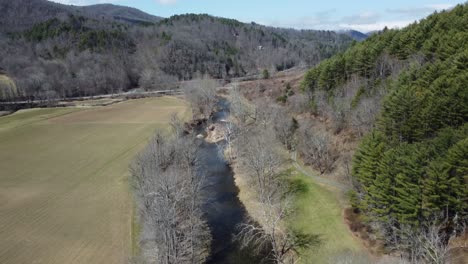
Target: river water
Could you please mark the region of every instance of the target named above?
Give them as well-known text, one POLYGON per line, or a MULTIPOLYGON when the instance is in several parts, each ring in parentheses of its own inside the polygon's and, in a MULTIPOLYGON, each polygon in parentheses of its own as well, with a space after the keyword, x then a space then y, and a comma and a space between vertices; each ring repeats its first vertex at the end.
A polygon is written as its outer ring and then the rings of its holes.
MULTIPOLYGON (((229 263, 238 264, 261 263, 261 257, 254 254, 248 249, 241 249, 238 244, 233 238, 238 231, 238 225, 248 221, 249 217, 243 205, 238 197, 239 190, 235 184, 233 172, 229 165, 224 158, 222 153, 225 146, 225 142, 211 143, 204 141, 200 144, 201 168, 204 173, 204 180, 203 197, 204 199, 203 208, 212 236, 212 245, 210 258, 207 263, 212 264, 231 264, 229 263)), ((222 99, 219 104, 219 110, 213 115, 212 122, 222 126, 224 122, 229 116, 228 103, 222 99)))

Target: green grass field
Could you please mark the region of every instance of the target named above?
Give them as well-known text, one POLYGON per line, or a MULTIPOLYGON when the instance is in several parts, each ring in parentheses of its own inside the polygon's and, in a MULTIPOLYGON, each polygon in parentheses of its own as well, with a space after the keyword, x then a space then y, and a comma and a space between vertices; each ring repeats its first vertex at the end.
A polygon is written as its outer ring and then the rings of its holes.
POLYGON ((312 179, 294 170, 290 170, 291 176, 290 180, 296 188, 294 200, 294 215, 289 219, 288 223, 293 229, 301 231, 307 234, 314 234, 319 235, 322 241, 318 248, 302 252, 303 256, 301 263, 333 263, 332 258, 347 252, 355 253, 359 253, 362 249, 357 240, 352 235, 345 224, 342 215, 342 209, 338 200, 336 194, 315 183, 312 179))
POLYGON ((128 165, 132 158, 145 144, 156 128, 165 128, 172 112, 186 114, 187 108, 182 100, 168 97, 128 101, 104 107, 79 108, 36 109, 20 111, 14 114, 0 118, 0 263, 126 263, 132 249, 132 232, 133 204, 128 181, 128 165))

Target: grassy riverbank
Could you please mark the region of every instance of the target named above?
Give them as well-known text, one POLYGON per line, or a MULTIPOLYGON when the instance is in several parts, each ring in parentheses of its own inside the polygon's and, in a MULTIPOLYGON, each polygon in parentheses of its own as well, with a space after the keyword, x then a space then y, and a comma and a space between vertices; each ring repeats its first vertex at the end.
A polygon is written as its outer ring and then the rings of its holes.
POLYGON ((302 233, 319 235, 321 239, 321 245, 317 248, 301 252, 303 256, 300 263, 333 263, 333 259, 338 256, 348 252, 357 253, 362 249, 358 242, 351 234, 343 220, 342 213, 342 209, 335 193, 318 184, 311 178, 293 169, 286 171, 289 175, 289 181, 295 188, 293 207, 294 212, 288 220, 288 224, 291 228, 302 232, 302 233))
MULTIPOLYGON (((293 198, 292 214, 284 224, 302 233, 319 235, 321 240, 321 244, 318 248, 314 248, 301 252, 302 258, 300 263, 334 263, 334 259, 339 256, 345 254, 351 254, 355 255, 364 254, 363 249, 358 240, 354 238, 343 220, 342 212, 343 208, 338 199, 338 195, 335 189, 333 192, 323 185, 318 184, 310 177, 305 175, 293 168, 283 171, 285 179, 293 186, 295 190, 293 198)), ((235 169, 235 180, 239 190, 239 198, 246 208, 249 214, 253 219, 261 224, 263 220, 259 214, 260 210, 259 205, 255 200, 255 192, 249 184, 245 174, 240 169, 235 169)))

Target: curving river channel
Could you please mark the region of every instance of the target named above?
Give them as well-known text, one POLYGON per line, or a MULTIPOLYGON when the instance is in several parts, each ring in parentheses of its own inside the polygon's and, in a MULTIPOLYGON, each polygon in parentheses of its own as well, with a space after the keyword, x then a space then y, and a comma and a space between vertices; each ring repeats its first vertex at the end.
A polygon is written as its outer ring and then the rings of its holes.
MULTIPOLYGON (((222 153, 225 146, 225 142, 211 143, 204 141, 200 144, 201 158, 201 167, 204 171, 204 182, 203 195, 204 201, 203 208, 212 236, 212 243, 211 254, 207 263, 212 264, 218 263, 229 264, 238 264, 261 263, 261 257, 257 256, 247 249, 241 249, 238 244, 233 239, 238 230, 238 225, 247 221, 249 217, 243 205, 238 197, 239 190, 235 184, 233 172, 229 165, 224 158, 222 153)), ((227 100, 221 99, 217 112, 213 115, 212 122, 222 126, 224 122, 229 116, 229 108, 227 100)))

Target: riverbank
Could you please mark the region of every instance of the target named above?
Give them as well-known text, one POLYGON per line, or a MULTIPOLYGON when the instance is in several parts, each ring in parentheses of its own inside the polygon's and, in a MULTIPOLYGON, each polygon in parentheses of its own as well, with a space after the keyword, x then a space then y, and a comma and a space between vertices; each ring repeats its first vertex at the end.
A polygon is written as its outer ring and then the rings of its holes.
MULTIPOLYGON (((343 208, 334 192, 317 183, 311 178, 298 171, 293 166, 282 173, 289 182, 295 186, 301 185, 301 189, 294 193, 292 207, 293 213, 284 224, 290 227, 294 230, 300 231, 305 234, 310 234, 319 235, 321 240, 321 245, 317 248, 312 248, 301 252, 302 257, 299 263, 334 263, 335 258, 344 255, 366 255, 365 251, 357 239, 353 237, 345 223, 342 214, 343 208)), ((249 183, 246 174, 242 172, 238 167, 234 166, 234 173, 235 183, 239 190, 239 198, 246 208, 249 215, 258 223, 262 224, 262 218, 259 214, 260 210, 260 206, 256 201, 255 192, 249 183)))
MULTIPOLYGON (((302 187, 292 193, 291 215, 281 223, 281 226, 305 235, 319 235, 321 241, 320 246, 301 250, 300 251, 302 257, 299 263, 335 263, 336 258, 344 256, 362 256, 367 259, 367 253, 358 240, 354 237, 346 224, 342 213, 347 204, 343 202, 344 193, 347 189, 346 186, 321 177, 315 177, 310 173, 306 173, 295 157, 285 150, 281 150, 284 162, 280 167, 281 178, 291 187, 302 187)), ((231 163, 234 173, 235 184, 239 189, 239 198, 252 219, 261 225, 265 226, 261 205, 258 201, 257 193, 251 184, 248 173, 242 166, 238 166, 236 154, 227 149, 224 153, 226 157, 232 157, 231 163)))

